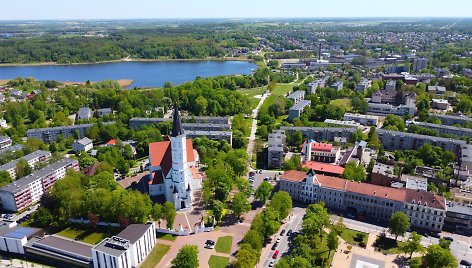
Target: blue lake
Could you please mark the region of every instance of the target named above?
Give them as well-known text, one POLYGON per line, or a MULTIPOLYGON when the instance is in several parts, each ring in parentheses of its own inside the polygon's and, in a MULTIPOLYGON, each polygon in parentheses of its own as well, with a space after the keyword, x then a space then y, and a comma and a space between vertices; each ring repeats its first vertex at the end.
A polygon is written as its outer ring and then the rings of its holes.
POLYGON ((197 77, 211 77, 223 75, 250 74, 258 67, 254 63, 241 61, 163 61, 161 62, 124 62, 93 64, 73 65, 45 65, 23 66, 0 66, 0 79, 10 79, 18 77, 32 77, 39 80, 54 80, 68 82, 83 82, 88 80, 93 81, 126 79, 135 80, 131 87, 156 87, 161 86, 166 82, 170 82, 177 85, 186 82, 192 81, 197 77))

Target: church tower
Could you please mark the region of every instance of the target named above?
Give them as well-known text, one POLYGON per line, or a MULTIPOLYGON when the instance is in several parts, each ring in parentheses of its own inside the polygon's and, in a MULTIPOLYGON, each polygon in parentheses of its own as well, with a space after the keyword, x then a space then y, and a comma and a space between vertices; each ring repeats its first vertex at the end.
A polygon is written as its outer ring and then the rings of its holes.
POLYGON ((192 203, 192 191, 191 186, 192 174, 188 167, 187 158, 187 139, 184 130, 182 126, 180 114, 176 103, 174 105, 172 132, 170 136, 172 161, 172 168, 166 181, 167 187, 170 187, 167 191, 167 200, 173 200, 176 210, 190 208, 192 203))

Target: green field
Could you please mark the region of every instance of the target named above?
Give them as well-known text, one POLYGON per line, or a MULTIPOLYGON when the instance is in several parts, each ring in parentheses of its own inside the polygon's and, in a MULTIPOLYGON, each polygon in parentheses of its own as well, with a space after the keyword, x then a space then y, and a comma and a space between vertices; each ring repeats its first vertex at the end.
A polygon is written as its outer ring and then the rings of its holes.
POLYGON ((169 234, 159 233, 157 235, 157 239, 161 239, 169 241, 173 241, 172 242, 176 240, 177 236, 169 234))
POLYGON ((245 95, 250 98, 251 106, 252 109, 255 109, 257 106, 260 100, 260 98, 255 98, 255 96, 259 96, 263 94, 265 91, 266 90, 265 87, 256 87, 258 88, 246 89, 242 90, 238 90, 238 92, 243 93, 241 94, 245 95))
POLYGON ((340 233, 340 237, 348 243, 352 245, 357 245, 362 241, 367 244, 368 240, 368 234, 350 229, 344 228, 341 234, 340 233), (362 239, 359 238, 363 237, 362 238, 362 239))
POLYGON ((273 95, 280 96, 284 96, 288 93, 293 90, 294 84, 277 84, 277 85, 273 91, 272 92, 273 95))
POLYGON ((402 248, 405 244, 406 243, 400 241, 396 241, 393 239, 379 236, 375 242, 374 245, 375 249, 383 252, 389 254, 398 254, 402 253, 402 248))
POLYGON ((72 239, 82 241, 86 243, 93 244, 97 244, 107 237, 110 237, 117 234, 119 230, 117 229, 104 229, 98 228, 95 230, 83 229, 79 228, 69 227, 56 234, 58 235, 72 239))
POLYGON ((152 268, 157 267, 158 264, 165 255, 170 249, 170 245, 156 244, 151 252, 146 259, 144 263, 142 263, 140 267, 145 268, 152 268))
POLYGON ((212 255, 210 258, 208 263, 210 268, 224 268, 228 266, 229 262, 229 257, 224 257, 212 255))
POLYGON ((224 236, 226 237, 222 237, 218 238, 215 248, 216 252, 229 254, 231 253, 231 249, 233 237, 231 236, 224 236))
POLYGON ((332 101, 329 103, 335 106, 342 107, 343 107, 348 111, 352 110, 352 103, 350 99, 337 99, 332 101))

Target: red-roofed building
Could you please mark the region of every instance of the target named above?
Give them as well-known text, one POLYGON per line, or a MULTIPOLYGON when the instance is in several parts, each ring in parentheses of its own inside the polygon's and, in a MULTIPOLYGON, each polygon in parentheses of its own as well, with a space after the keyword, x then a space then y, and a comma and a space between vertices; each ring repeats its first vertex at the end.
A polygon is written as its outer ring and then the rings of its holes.
POLYGON ((160 142, 156 142, 149 144, 149 169, 150 173, 149 178, 149 195, 154 196, 165 195, 166 200, 173 202, 177 210, 191 207, 193 196, 193 191, 201 188, 202 184, 203 174, 199 172, 197 167, 199 160, 198 152, 193 149, 192 141, 187 139, 181 124, 180 117, 177 107, 174 108, 173 127, 171 135, 167 137, 165 141, 160 142))
POLYGON ((335 177, 316 174, 314 170, 312 169, 306 173, 302 171, 288 171, 283 174, 280 179, 280 190, 288 192, 294 200, 310 203, 324 202, 328 208, 339 211, 343 211, 360 219, 366 219, 383 221, 387 221, 394 212, 401 211, 407 214, 410 218, 412 226, 418 227, 435 231, 441 231, 443 226, 447 208, 446 204, 446 200, 442 197, 426 191, 401 188, 393 188, 370 184, 350 181, 335 177))
POLYGON ((307 161, 309 162, 302 163, 301 167, 303 168, 312 169, 318 174, 320 174, 330 176, 341 177, 344 172, 344 168, 338 165, 335 165, 326 163, 311 161, 307 161))
POLYGON ((116 139, 113 139, 109 140, 106 144, 106 146, 115 146, 117 142, 116 139))
POLYGON ((302 146, 302 153, 303 159, 302 157, 303 162, 313 161, 327 163, 337 163, 340 158, 340 148, 327 143, 319 143, 312 141, 306 141, 302 146))

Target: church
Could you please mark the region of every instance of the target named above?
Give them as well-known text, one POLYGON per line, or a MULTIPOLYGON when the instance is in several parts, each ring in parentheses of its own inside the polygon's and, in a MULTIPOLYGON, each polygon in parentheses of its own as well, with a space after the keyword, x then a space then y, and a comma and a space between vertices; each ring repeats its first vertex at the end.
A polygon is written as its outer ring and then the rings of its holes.
POLYGON ((167 136, 165 141, 149 143, 149 194, 154 197, 164 195, 167 201, 173 202, 176 210, 188 209, 192 208, 193 195, 194 191, 201 189, 203 176, 198 170, 199 156, 197 151, 193 147, 191 139, 187 139, 182 124, 180 114, 176 105, 174 105, 172 129, 171 134, 167 136))

